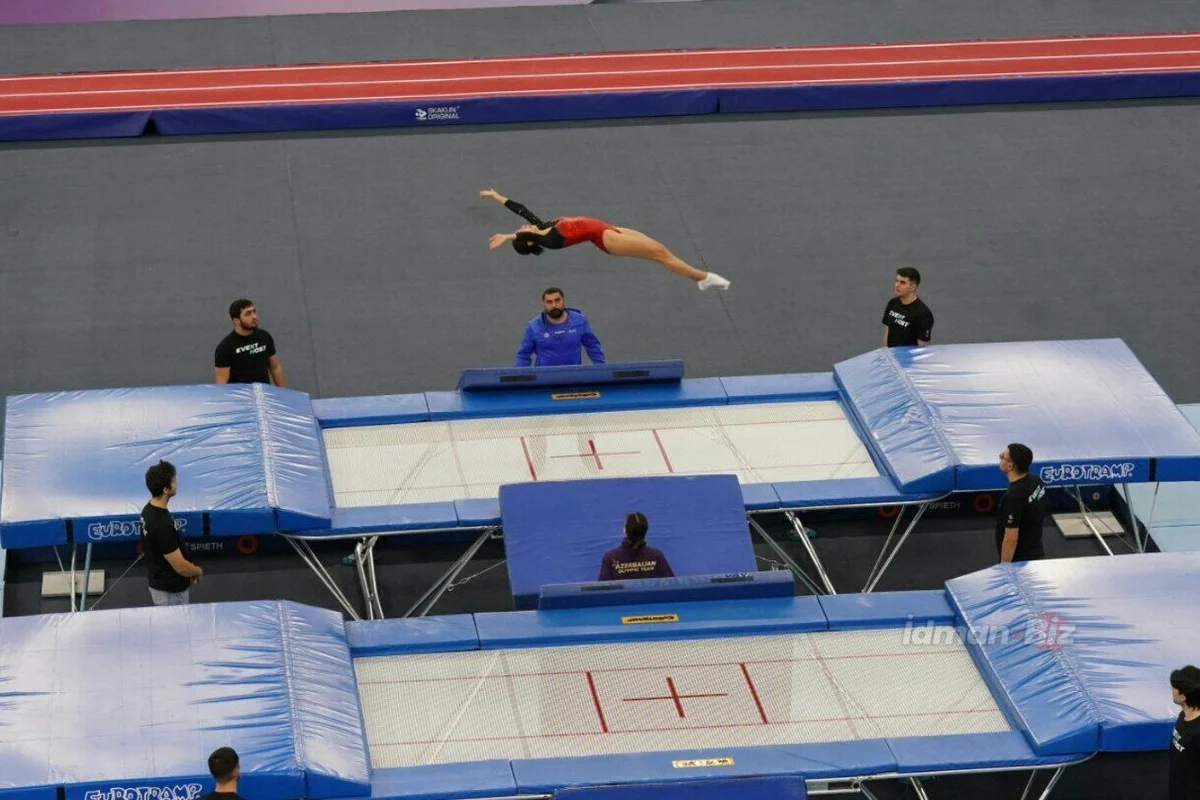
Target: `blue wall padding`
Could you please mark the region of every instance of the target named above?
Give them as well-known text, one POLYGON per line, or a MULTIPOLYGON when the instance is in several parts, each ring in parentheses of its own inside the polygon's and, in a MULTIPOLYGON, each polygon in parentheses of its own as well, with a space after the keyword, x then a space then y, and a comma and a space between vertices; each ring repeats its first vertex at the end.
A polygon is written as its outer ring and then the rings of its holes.
POLYGON ((806 784, 803 777, 784 775, 725 779, 689 780, 674 782, 639 784, 630 786, 616 785, 564 788, 554 793, 555 800, 729 800, 734 797, 743 800, 803 800, 807 797, 806 784))
POLYGON ((825 373, 807 373, 728 377, 719 379, 730 403, 837 400, 840 392, 831 372, 825 373))
POLYGON ((719 378, 683 379, 676 383, 604 386, 593 391, 586 387, 561 387, 536 390, 498 390, 464 393, 455 391, 427 392, 426 396, 432 420, 628 410, 725 404, 727 399, 719 378))
POLYGON ((375 769, 372 774, 370 799, 375 800, 453 800, 457 798, 496 797, 508 797, 516 794, 516 786, 509 760, 496 760, 424 765, 412 767, 375 769))
POLYGON ((0 141, 64 140, 69 139, 130 137, 143 135, 152 114, 148 111, 123 111, 88 113, 64 113, 0 116, 0 141))
POLYGON ((1080 760, 1092 753, 1048 756, 1040 756, 1034 753, 1024 735, 1016 731, 987 733, 889 738, 887 742, 896 760, 898 773, 915 773, 988 769, 1007 769, 1051 765, 1080 760))
POLYGON ((902 627, 910 623, 916 625, 928 623, 939 625, 952 625, 956 621, 955 613, 948 601, 945 590, 882 592, 866 594, 822 595, 816 597, 828 621, 830 630, 844 630, 864 628, 902 627))
POLYGON ((637 784, 775 775, 799 775, 809 779, 879 774, 894 771, 895 761, 884 739, 743 748, 709 748, 701 750, 634 753, 566 758, 512 760, 512 767, 519 791, 524 794, 550 793, 562 788, 606 784, 618 779, 627 784, 637 784), (733 758, 733 764, 725 766, 674 767, 674 760, 733 758))
POLYGON ((604 552, 621 543, 625 515, 636 510, 645 514, 649 522, 648 543, 662 550, 676 575, 701 575, 722 572, 751 572, 757 569, 738 480, 734 475, 706 475, 543 482, 505 485, 499 491, 509 578, 516 608, 535 608, 539 589, 543 584, 596 581, 604 552))
POLYGON ((479 649, 479 643, 473 615, 459 614, 413 618, 345 622, 348 645, 353 658, 424 652, 447 652, 479 649))
POLYGON ((684 90, 535 96, 481 97, 444 101, 378 101, 332 104, 310 104, 225 108, 165 109, 154 111, 153 119, 162 135, 196 135, 222 133, 373 128, 382 127, 430 127, 450 125, 554 121, 706 114, 715 113, 719 104, 716 90, 701 88, 684 90), (454 109, 453 113, 446 111, 427 113, 431 109, 454 109), (418 111, 426 111, 425 117, 418 116, 418 111))
POLYGON ((540 589, 538 607, 542 610, 600 606, 672 603, 706 600, 727 600, 772 597, 789 597, 794 595, 794 579, 789 571, 771 571, 714 575, 699 575, 670 578, 543 585, 540 589))
POLYGON ((544 611, 477 613, 475 619, 482 649, 493 649, 596 642, 708 637, 747 634, 763 634, 825 630, 828 623, 815 596, 734 601, 694 602, 678 604, 584 608, 544 611), (679 621, 625 622, 623 618, 656 617, 676 614, 679 621))
POLYGON ((429 420, 429 410, 424 393, 345 398, 317 399, 311 401, 314 414, 322 428, 350 427, 395 424, 429 420))
POLYGON ((523 389, 572 386, 594 388, 605 386, 654 382, 678 382, 684 377, 684 362, 678 359, 672 360, 637 362, 619 362, 541 367, 473 368, 465 370, 460 374, 457 389, 464 392, 490 390, 523 389))
POLYGON ((868 437, 875 452, 882 456, 886 469, 904 493, 948 492, 954 488, 954 460, 952 451, 942 438, 919 395, 907 381, 890 348, 882 348, 836 364, 833 371, 846 400, 846 407, 857 417, 861 433, 868 437))

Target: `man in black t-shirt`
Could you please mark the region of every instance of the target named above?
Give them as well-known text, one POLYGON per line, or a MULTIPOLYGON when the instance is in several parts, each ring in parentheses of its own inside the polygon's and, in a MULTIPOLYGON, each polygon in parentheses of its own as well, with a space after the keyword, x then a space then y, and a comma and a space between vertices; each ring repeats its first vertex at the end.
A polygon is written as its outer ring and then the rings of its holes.
POLYGON ((929 307, 916 295, 921 278, 919 271, 911 267, 902 267, 897 271, 894 283, 895 296, 887 303, 882 320, 884 328, 883 339, 884 347, 913 346, 930 344, 934 319, 929 307))
POLYGON ((1032 450, 1023 444, 1012 443, 999 456, 1000 468, 1010 483, 1000 501, 995 536, 1001 563, 1036 560, 1044 557, 1042 542, 1043 524, 1048 510, 1048 500, 1043 482, 1036 476, 1028 474, 1033 458, 1032 450))
POLYGON ((198 800, 244 800, 237 794, 237 784, 240 773, 239 756, 232 747, 221 747, 214 751, 208 758, 208 766, 215 782, 214 791, 203 796, 198 800))
POLYGON ((218 344, 215 353, 215 375, 217 383, 272 383, 281 387, 286 386, 282 365, 277 355, 273 339, 269 333, 259 327, 256 309, 252 301, 243 298, 233 301, 229 310, 234 330, 218 344))
POLYGON ((183 539, 176 529, 173 518, 167 508, 170 498, 176 495, 177 487, 176 467, 168 461, 160 461, 148 469, 145 476, 146 485, 152 497, 142 510, 142 532, 143 554, 147 561, 149 589, 154 605, 188 605, 190 585, 199 582, 203 575, 202 569, 185 558, 183 554, 183 539))
POLYGON ((1198 800, 1200 796, 1200 668, 1190 665, 1172 671, 1170 678, 1173 702, 1182 709, 1175 723, 1169 753, 1169 767, 1168 794, 1169 800, 1198 800))

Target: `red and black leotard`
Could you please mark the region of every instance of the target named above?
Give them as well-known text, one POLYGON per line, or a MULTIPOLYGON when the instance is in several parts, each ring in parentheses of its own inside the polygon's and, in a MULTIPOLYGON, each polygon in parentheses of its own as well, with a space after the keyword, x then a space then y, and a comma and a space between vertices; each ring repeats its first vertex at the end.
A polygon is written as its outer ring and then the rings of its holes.
POLYGON ((505 206, 540 229, 551 228, 551 233, 544 237, 541 244, 548 249, 558 249, 572 246, 588 240, 604 252, 608 252, 603 243, 603 233, 607 230, 617 230, 615 226, 598 219, 587 217, 560 217, 548 223, 540 219, 521 203, 507 199, 505 206))

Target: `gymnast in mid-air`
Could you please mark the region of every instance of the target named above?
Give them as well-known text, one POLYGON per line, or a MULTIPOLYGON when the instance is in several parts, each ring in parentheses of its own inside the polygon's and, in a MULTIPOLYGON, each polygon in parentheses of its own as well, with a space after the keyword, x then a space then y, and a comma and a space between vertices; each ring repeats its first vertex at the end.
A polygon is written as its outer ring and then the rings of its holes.
POLYGON ((711 288, 727 290, 731 282, 713 272, 696 269, 673 254, 666 246, 642 233, 629 228, 617 227, 597 219, 586 217, 561 217, 545 222, 520 203, 505 197, 492 189, 479 192, 480 196, 493 199, 529 222, 512 234, 497 234, 491 237, 489 248, 495 249, 508 242, 522 255, 540 255, 544 249, 562 249, 588 240, 609 255, 638 258, 655 262, 672 272, 695 281, 702 292, 711 288))

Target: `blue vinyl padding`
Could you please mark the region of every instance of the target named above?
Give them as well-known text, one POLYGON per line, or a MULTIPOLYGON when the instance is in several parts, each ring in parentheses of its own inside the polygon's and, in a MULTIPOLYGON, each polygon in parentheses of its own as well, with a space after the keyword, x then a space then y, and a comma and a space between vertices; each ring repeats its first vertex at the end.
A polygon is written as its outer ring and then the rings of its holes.
POLYGON ((1049 766, 1083 760, 1092 752, 1047 756, 1041 756, 1034 753, 1024 735, 1016 731, 990 733, 888 738, 887 743, 896 760, 898 773, 905 774, 1049 766))
POLYGON ((473 614, 458 614, 408 618, 361 621, 349 621, 345 623, 347 642, 353 658, 426 652, 451 652, 480 649, 473 614))
POLYGON ((888 627, 903 627, 908 624, 917 625, 949 625, 954 623, 956 616, 948 601, 945 590, 884 592, 866 594, 820 595, 817 599, 827 619, 829 630, 843 630, 888 627))
MULTIPOLYGON (((57 787, 51 786, 24 788, 5 788, 5 780, 0 777, 0 797, 4 800, 57 800, 57 787)), ((0 761, 0 766, 4 765, 0 761)))
POLYGON ((931 500, 943 496, 945 492, 909 493, 899 490, 889 476, 803 481, 775 483, 773 486, 783 508, 794 509, 821 507, 825 508, 855 505, 880 505, 931 500))
POLYGON ((444 502, 408 504, 392 506, 370 506, 334 508, 330 528, 304 531, 305 536, 339 535, 363 533, 376 533, 392 531, 410 531, 454 528, 458 526, 458 516, 453 502, 444 502))
POLYGON ((615 411, 725 404, 726 397, 719 378, 683 379, 676 383, 605 386, 597 389, 562 387, 539 390, 499 390, 465 393, 454 391, 425 393, 432 420, 606 411, 615 411))
POLYGON ((884 739, 756 747, 739 747, 563 758, 514 760, 512 766, 518 789, 522 794, 551 793, 561 788, 611 783, 616 775, 625 784, 669 782, 770 775, 800 775, 809 779, 881 774, 894 771, 896 763, 884 739), (733 758, 733 765, 675 768, 672 761, 733 758))
POLYGON ((764 598, 769 597, 789 597, 795 594, 794 579, 789 571, 779 570, 715 575, 697 575, 669 578, 542 585, 539 591, 538 608, 542 610, 621 605, 633 605, 764 598))
POLYGON ((499 498, 484 499, 456 500, 454 504, 459 526, 464 528, 471 527, 488 527, 500 525, 501 521, 499 498))
POLYGON ((722 572, 753 572, 757 567, 738 481, 734 475, 703 475, 537 482, 501 486, 499 491, 508 573, 516 608, 536 608, 539 589, 543 584, 597 580, 603 554, 622 541, 624 520, 630 511, 644 512, 649 522, 647 542, 663 552, 676 575, 704 575, 722 572))
POLYGON ((779 509, 782 505, 774 484, 758 483, 760 484, 745 484, 741 486, 744 507, 748 511, 763 511, 779 509))
POLYGON ((696 601, 674 605, 666 604, 583 608, 541 611, 479 613, 474 615, 481 647, 485 649, 513 648, 623 641, 708 638, 719 636, 817 631, 827 629, 826 618, 816 597, 798 597, 732 601, 696 601), (648 618, 652 620, 674 613, 679 621, 623 622, 623 618, 648 618))
POLYGON ((151 111, 116 111, 91 113, 62 113, 0 116, 0 141, 23 141, 129 137, 141 136, 145 131, 152 115, 151 111))
MULTIPOLYGON (((267 486, 268 503, 274 511, 277 530, 285 532, 330 527, 330 510, 334 503, 323 439, 312 409, 308 395, 295 391, 255 383, 257 406, 260 419, 262 460, 267 486)), ((214 510, 210 515, 210 526, 218 526, 220 513, 214 510)), ((231 535, 241 531, 230 530, 231 535)))
POLYGON ((321 428, 353 427, 426 421, 430 418, 425 393, 360 397, 311 400, 312 409, 321 428))
POLYGON ((442 102, 380 101, 318 105, 310 104, 227 108, 163 109, 154 111, 154 121, 162 135, 193 135, 222 133, 373 128, 382 127, 428 127, 463 124, 478 124, 711 114, 718 110, 718 92, 709 89, 537 96, 479 97, 442 102))
POLYGON ((725 800, 736 797, 748 800, 805 800, 807 793, 805 779, 798 776, 783 775, 779 776, 756 776, 727 779, 689 780, 674 782, 643 784, 632 786, 614 785, 565 788, 554 792, 555 800, 725 800))
POLYGON ((730 404, 753 402, 774 402, 836 400, 839 396, 839 390, 831 372, 728 377, 719 379, 730 404))
POLYGON ((0 618, 5 664, 0 681, 0 788, 56 786, 81 799, 83 788, 104 791, 132 785, 170 786, 199 783, 211 789, 204 758, 217 747, 229 745, 239 752, 246 795, 269 798, 354 796, 367 792, 369 771, 354 675, 340 613, 286 602, 263 601, 0 618), (125 670, 133 653, 145 674, 170 674, 170 681, 140 681, 136 692, 113 692, 111 678, 125 670), (80 731, 104 747, 78 747, 80 731), (69 711, 79 723, 65 726, 60 721, 69 711))
POLYGON ((835 365, 834 374, 846 400, 846 408, 857 418, 861 432, 882 457, 886 469, 902 493, 947 493, 954 489, 955 463, 952 450, 942 436, 921 399, 898 366, 892 349, 884 348, 866 353, 835 365))
POLYGON ((604 386, 658 382, 678 382, 684 378, 684 364, 681 359, 638 362, 614 362, 599 364, 489 368, 469 368, 460 373, 457 389, 464 392, 491 390, 503 390, 569 386, 593 388, 604 386))
POLYGON ((372 774, 370 800, 450 800, 454 798, 494 797, 508 797, 516 794, 516 784, 509 760, 496 760, 424 765, 413 767, 375 769, 372 774))
POLYGON ((1175 718, 1164 689, 1171 669, 1196 661, 1192 637, 1180 633, 1195 627, 1196 575, 1200 569, 1200 553, 1155 553, 1032 562, 1015 567, 996 567, 949 581, 946 585, 958 613, 972 626, 1011 625, 1016 629, 1015 644, 992 643, 976 646, 996 695, 1015 709, 1037 753, 1089 751, 1087 746, 1052 750, 1042 743, 1059 741, 1074 729, 1087 729, 1090 741, 1103 751, 1148 750, 1166 748, 1175 718), (1034 643, 1024 641, 1027 630, 1034 643))
POLYGON ((1163 72, 1159 73, 1047 77, 1009 77, 997 79, 922 81, 896 81, 875 83, 806 85, 775 87, 725 89, 718 91, 721 113, 752 113, 789 111, 972 105, 1001 103, 1050 102, 1196 96, 1200 93, 1200 72, 1163 72))

